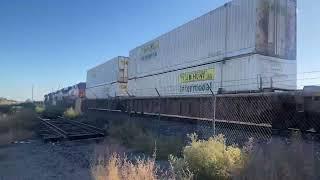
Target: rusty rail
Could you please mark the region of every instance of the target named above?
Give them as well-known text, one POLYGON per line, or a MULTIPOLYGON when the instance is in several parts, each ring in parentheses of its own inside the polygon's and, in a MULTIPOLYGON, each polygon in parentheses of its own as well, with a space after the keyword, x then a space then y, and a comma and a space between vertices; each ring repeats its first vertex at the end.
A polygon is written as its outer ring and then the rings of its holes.
POLYGON ((79 122, 71 120, 67 120, 62 118, 56 119, 44 119, 40 117, 37 119, 40 119, 43 125, 40 130, 39 133, 42 138, 46 141, 54 141, 73 140, 88 139, 104 137, 105 133, 103 129, 98 128, 94 126, 79 122))

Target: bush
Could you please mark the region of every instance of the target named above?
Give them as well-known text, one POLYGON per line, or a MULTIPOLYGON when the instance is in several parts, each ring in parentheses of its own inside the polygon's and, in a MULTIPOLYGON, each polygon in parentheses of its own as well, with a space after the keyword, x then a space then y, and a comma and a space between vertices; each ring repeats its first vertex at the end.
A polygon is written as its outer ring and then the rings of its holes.
POLYGON ((64 113, 64 117, 68 118, 69 119, 74 119, 78 117, 79 115, 78 111, 77 113, 72 107, 70 108, 68 108, 64 113))
POLYGON ((42 106, 36 106, 35 109, 36 113, 41 114, 45 111, 45 108, 42 106))
MULTIPOLYGON (((173 162, 183 162, 188 165, 188 167, 197 179, 230 179, 235 172, 239 171, 243 167, 245 160, 246 154, 239 148, 235 146, 227 146, 223 135, 212 137, 207 140, 198 140, 197 135, 195 134, 189 135, 191 143, 184 148, 183 153, 183 159, 177 159, 173 162)), ((177 163, 172 163, 174 169, 180 169, 177 174, 181 174, 181 167, 177 166, 177 163)), ((172 161, 172 156, 170 160, 172 161)))

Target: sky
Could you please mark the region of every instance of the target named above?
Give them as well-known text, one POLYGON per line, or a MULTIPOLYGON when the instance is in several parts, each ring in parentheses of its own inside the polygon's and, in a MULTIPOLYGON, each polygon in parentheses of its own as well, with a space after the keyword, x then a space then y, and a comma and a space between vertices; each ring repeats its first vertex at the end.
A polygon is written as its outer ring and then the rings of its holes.
MULTIPOLYGON (((228 0, 126 0, 120 1, 110 0, 9 0, 0 0, 0 97, 18 100, 24 100, 31 98, 32 84, 34 88, 34 95, 36 100, 43 100, 43 95, 51 91, 85 81, 86 77, 86 70, 116 56, 127 56, 130 50, 169 31, 226 3, 228 0)), ((320 8, 320 0, 298 0, 298 73, 313 71, 320 71, 320 61, 318 60, 320 36, 320 23, 316 23, 320 8)))

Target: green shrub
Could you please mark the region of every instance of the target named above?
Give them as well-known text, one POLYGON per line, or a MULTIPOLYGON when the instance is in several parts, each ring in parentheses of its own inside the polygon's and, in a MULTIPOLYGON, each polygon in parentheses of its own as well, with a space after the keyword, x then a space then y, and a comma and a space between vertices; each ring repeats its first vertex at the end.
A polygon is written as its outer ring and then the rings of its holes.
POLYGON ((240 170, 244 165, 246 154, 239 148, 235 146, 227 146, 223 135, 212 137, 207 140, 198 140, 197 135, 195 134, 190 135, 191 143, 183 149, 183 159, 179 161, 185 161, 188 166, 197 179, 230 179, 234 173, 240 170))
POLYGON ((41 114, 45 111, 45 108, 42 106, 36 106, 35 109, 36 113, 41 114))
POLYGON ((64 113, 64 117, 68 118, 69 119, 74 119, 78 117, 79 115, 78 111, 77 113, 72 107, 70 108, 68 108, 64 113))

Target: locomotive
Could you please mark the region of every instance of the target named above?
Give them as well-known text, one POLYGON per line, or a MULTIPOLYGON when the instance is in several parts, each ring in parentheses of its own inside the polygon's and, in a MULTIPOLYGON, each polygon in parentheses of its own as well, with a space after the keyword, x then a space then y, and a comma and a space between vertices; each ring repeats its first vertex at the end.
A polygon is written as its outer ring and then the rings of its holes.
POLYGON ((81 98, 85 98, 86 83, 82 82, 75 85, 64 88, 55 92, 50 93, 44 96, 45 99, 44 102, 47 105, 56 105, 73 106, 75 102, 76 99, 81 98))

